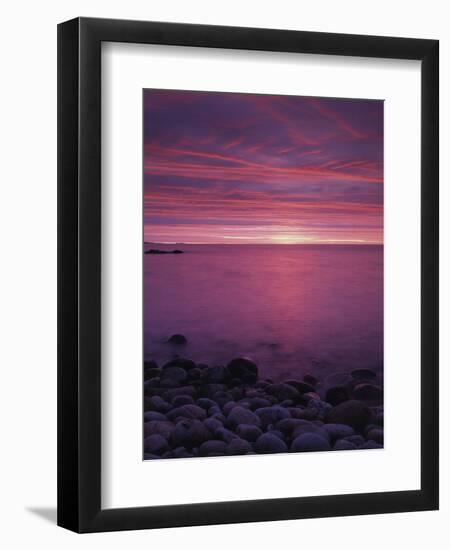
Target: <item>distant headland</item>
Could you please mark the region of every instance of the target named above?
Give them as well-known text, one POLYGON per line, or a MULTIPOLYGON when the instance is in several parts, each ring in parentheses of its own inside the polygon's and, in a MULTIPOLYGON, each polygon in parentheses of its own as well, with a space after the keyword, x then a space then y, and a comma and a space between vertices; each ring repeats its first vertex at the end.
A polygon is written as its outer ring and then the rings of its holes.
POLYGON ((145 254, 182 254, 185 252, 184 251, 177 249, 169 251, 157 249, 150 249, 146 251, 145 250, 145 254))

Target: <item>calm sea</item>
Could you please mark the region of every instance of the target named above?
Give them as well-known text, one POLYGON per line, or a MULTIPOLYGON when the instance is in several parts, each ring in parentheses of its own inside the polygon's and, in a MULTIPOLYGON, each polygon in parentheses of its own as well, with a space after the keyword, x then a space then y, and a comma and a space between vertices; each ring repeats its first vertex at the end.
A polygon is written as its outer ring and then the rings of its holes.
POLYGON ((175 246, 149 245, 144 248, 181 249, 186 253, 178 255, 144 255, 144 353, 146 359, 154 359, 161 364, 173 357, 175 350, 165 342, 170 335, 180 333, 186 336, 188 343, 180 354, 195 361, 213 365, 226 363, 235 356, 250 356, 258 365, 262 376, 277 380, 310 372, 321 376, 362 366, 382 370, 383 352, 383 246, 339 245, 179 245, 175 246))

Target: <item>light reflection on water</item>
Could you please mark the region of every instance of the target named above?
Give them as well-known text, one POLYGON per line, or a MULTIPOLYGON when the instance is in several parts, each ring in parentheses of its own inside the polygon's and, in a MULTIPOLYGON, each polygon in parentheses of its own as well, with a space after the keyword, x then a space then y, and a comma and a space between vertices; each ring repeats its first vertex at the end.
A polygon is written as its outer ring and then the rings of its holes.
POLYGON ((234 356, 247 355, 256 361, 262 375, 276 380, 309 372, 322 375, 364 366, 382 370, 383 346, 383 246, 337 245, 188 245, 166 246, 152 244, 152 248, 168 249, 181 248, 186 254, 174 255, 144 255, 144 353, 146 359, 154 359, 161 364, 170 359, 176 351, 164 342, 171 334, 180 333, 187 337, 188 343, 180 353, 184 356, 210 365, 227 363, 234 356))

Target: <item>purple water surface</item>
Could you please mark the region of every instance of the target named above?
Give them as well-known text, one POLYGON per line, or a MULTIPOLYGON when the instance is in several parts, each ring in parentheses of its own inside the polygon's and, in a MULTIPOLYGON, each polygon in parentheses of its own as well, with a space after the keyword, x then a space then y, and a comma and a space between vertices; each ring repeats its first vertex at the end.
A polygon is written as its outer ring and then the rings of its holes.
POLYGON ((151 245, 144 248, 174 249, 179 247, 186 253, 178 255, 144 255, 144 357, 162 364, 177 354, 209 365, 226 364, 233 356, 250 356, 258 365, 262 376, 277 380, 310 372, 323 375, 359 367, 370 367, 381 371, 383 359, 383 247, 358 245, 151 245), (184 334, 189 343, 180 351, 164 342, 174 333, 184 334))

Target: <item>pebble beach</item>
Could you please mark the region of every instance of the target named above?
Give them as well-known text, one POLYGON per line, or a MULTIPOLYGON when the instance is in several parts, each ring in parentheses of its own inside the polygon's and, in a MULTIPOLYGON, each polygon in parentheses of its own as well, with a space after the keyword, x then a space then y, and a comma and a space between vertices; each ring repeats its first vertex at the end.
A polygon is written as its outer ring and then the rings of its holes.
POLYGON ((248 357, 232 357, 226 365, 209 365, 195 362, 182 356, 185 336, 178 334, 170 337, 168 343, 179 348, 179 352, 167 363, 159 365, 154 361, 144 361, 144 407, 143 440, 144 460, 254 454, 335 451, 379 449, 383 447, 383 385, 378 372, 368 367, 336 372, 321 379, 311 374, 305 374, 301 377, 275 382, 269 378, 261 378, 257 364, 248 357))

